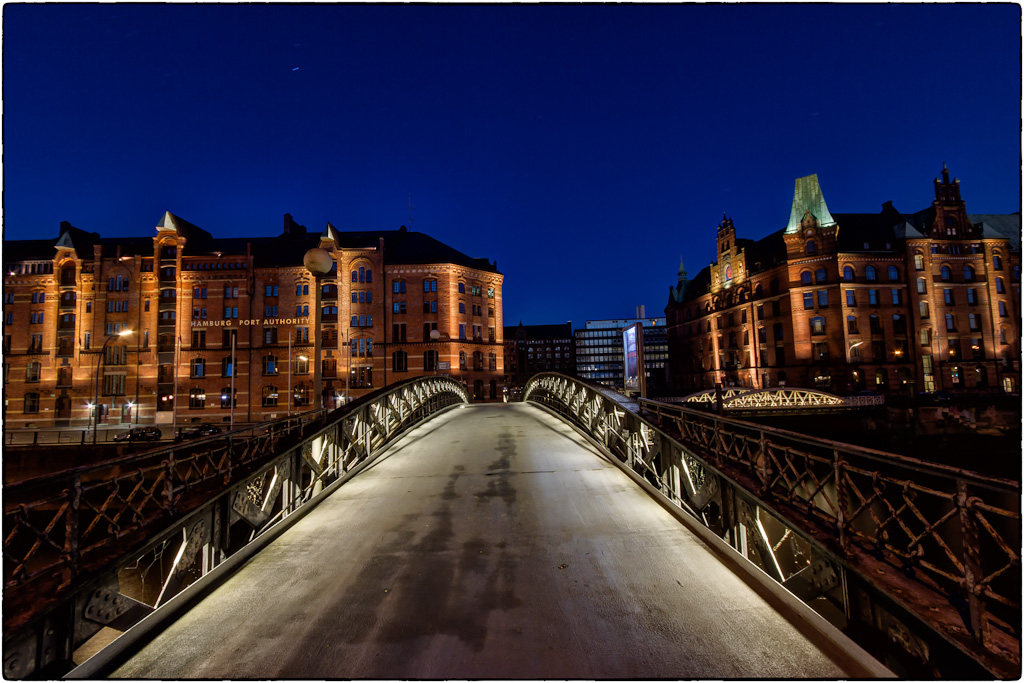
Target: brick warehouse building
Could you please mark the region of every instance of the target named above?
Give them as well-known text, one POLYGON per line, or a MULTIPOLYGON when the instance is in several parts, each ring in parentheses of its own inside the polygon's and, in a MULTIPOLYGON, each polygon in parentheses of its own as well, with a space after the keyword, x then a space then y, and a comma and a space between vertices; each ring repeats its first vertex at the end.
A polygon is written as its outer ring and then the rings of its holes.
POLYGON ((476 400, 500 400, 502 393, 502 280, 496 263, 469 257, 428 236, 407 230, 340 232, 329 223, 322 234, 311 233, 285 215, 283 233, 275 237, 219 238, 167 212, 152 237, 102 238, 62 222, 58 239, 10 241, 4 243, 4 409, 7 428, 87 426, 98 387, 101 424, 223 422, 231 420, 230 392, 233 380, 235 422, 261 421, 311 407, 315 280, 302 264, 305 251, 319 245, 331 253, 335 268, 322 280, 322 380, 325 407, 340 406, 346 391, 352 399, 401 379, 428 374, 446 374, 463 381, 476 400))
POLYGON ((788 227, 757 241, 738 238, 731 220, 724 217, 717 230, 717 259, 690 281, 682 266, 665 310, 669 326, 670 378, 676 392, 690 393, 716 385, 758 388, 780 385, 816 387, 842 394, 860 391, 1020 391, 1020 215, 968 215, 957 181, 944 166, 941 179, 934 180, 935 199, 931 207, 913 214, 902 214, 887 201, 879 214, 830 214, 815 175, 797 180, 788 227))

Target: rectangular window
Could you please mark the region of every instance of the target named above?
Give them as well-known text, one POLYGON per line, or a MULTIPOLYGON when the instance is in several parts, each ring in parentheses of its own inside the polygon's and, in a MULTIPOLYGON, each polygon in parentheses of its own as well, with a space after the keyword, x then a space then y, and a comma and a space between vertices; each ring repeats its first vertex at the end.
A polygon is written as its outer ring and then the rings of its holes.
POLYGON ((459 326, 459 338, 463 340, 467 339, 466 338, 466 326, 464 323, 460 323, 459 326))
POLYGON ((828 290, 818 290, 817 295, 817 303, 820 308, 828 308, 828 290))
POLYGON ((83 340, 83 349, 89 349, 91 345, 91 332, 85 332, 83 340))
POLYGON ((901 291, 897 289, 891 289, 891 300, 893 306, 897 306, 901 305, 901 291))
POLYGON ((954 305, 954 297, 953 290, 949 289, 943 289, 944 300, 945 305, 954 305))
POLYGON ((872 306, 879 306, 879 290, 875 289, 869 289, 869 304, 872 306))
POLYGON ((967 288, 967 303, 970 305, 977 305, 977 296, 975 288, 967 288))

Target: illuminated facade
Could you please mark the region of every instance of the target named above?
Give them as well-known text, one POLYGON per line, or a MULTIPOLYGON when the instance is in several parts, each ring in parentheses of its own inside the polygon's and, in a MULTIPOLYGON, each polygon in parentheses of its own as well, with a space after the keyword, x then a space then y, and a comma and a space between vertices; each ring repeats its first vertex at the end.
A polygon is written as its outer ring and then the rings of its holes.
POLYGON ((913 214, 902 214, 887 201, 879 214, 830 214, 815 175, 797 180, 788 227, 757 241, 738 238, 731 220, 724 217, 717 230, 717 259, 690 281, 682 266, 666 307, 669 330, 670 375, 674 390, 684 395, 716 385, 754 388, 783 385, 819 388, 842 394, 864 391, 1020 391, 1020 215, 968 215, 957 181, 943 168, 931 207, 913 214))
POLYGON ((219 238, 167 212, 150 238, 102 238, 62 222, 58 239, 4 242, 4 343, 5 427, 78 427, 90 424, 95 403, 101 424, 184 424, 194 422, 258 422, 312 407, 313 334, 321 334, 322 397, 330 409, 398 380, 425 374, 446 374, 463 381, 476 400, 500 400, 502 393, 502 279, 494 262, 469 257, 426 235, 405 230, 341 232, 329 224, 322 234, 310 233, 286 214, 283 233, 275 237, 219 238), (330 253, 335 266, 322 280, 322 329, 314 330, 316 283, 302 264, 305 251, 319 245, 330 253))

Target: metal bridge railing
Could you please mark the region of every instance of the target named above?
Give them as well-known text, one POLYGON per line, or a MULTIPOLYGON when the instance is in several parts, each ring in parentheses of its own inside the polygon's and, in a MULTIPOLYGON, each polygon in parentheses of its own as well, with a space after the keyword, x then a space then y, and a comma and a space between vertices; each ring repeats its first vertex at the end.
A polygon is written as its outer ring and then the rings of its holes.
POLYGON ((106 626, 123 632, 215 568, 355 468, 403 432, 449 406, 470 402, 464 386, 447 377, 415 378, 368 395, 321 418, 317 413, 283 419, 178 446, 158 449, 4 486, 4 677, 61 676, 72 669, 73 652, 106 626))
POLYGON ((754 424, 680 406, 640 399, 633 412, 619 395, 566 376, 548 373, 534 377, 524 389, 524 399, 545 405, 592 436, 674 502, 899 673, 919 675, 1018 676, 1020 671, 1021 571, 1020 485, 1014 482, 987 477, 972 472, 754 424))

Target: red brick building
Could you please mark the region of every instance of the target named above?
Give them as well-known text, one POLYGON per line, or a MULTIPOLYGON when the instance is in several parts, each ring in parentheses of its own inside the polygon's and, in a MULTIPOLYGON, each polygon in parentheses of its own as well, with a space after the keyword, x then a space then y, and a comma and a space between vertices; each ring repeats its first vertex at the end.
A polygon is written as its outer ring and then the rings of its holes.
POLYGON ((62 222, 58 239, 9 241, 4 244, 4 371, 6 428, 89 425, 97 395, 101 423, 256 422, 312 406, 313 335, 320 333, 324 405, 330 407, 410 376, 445 373, 463 381, 476 400, 500 400, 502 393, 502 276, 490 260, 471 258, 426 235, 405 230, 341 232, 329 224, 322 234, 310 233, 286 214, 283 233, 275 237, 219 238, 167 212, 151 237, 104 238, 62 222), (322 279, 322 329, 313 329, 316 285, 302 264, 304 252, 318 245, 331 253, 334 269, 322 279))
POLYGON ((788 226, 757 241, 737 237, 732 221, 724 217, 717 230, 717 259, 690 281, 682 267, 666 308, 669 331, 670 378, 675 391, 685 394, 722 385, 757 388, 780 385, 816 387, 842 394, 860 391, 1020 391, 1020 215, 968 214, 957 181, 943 168, 931 207, 912 214, 902 214, 887 201, 878 214, 830 214, 815 174, 797 180, 788 226))

